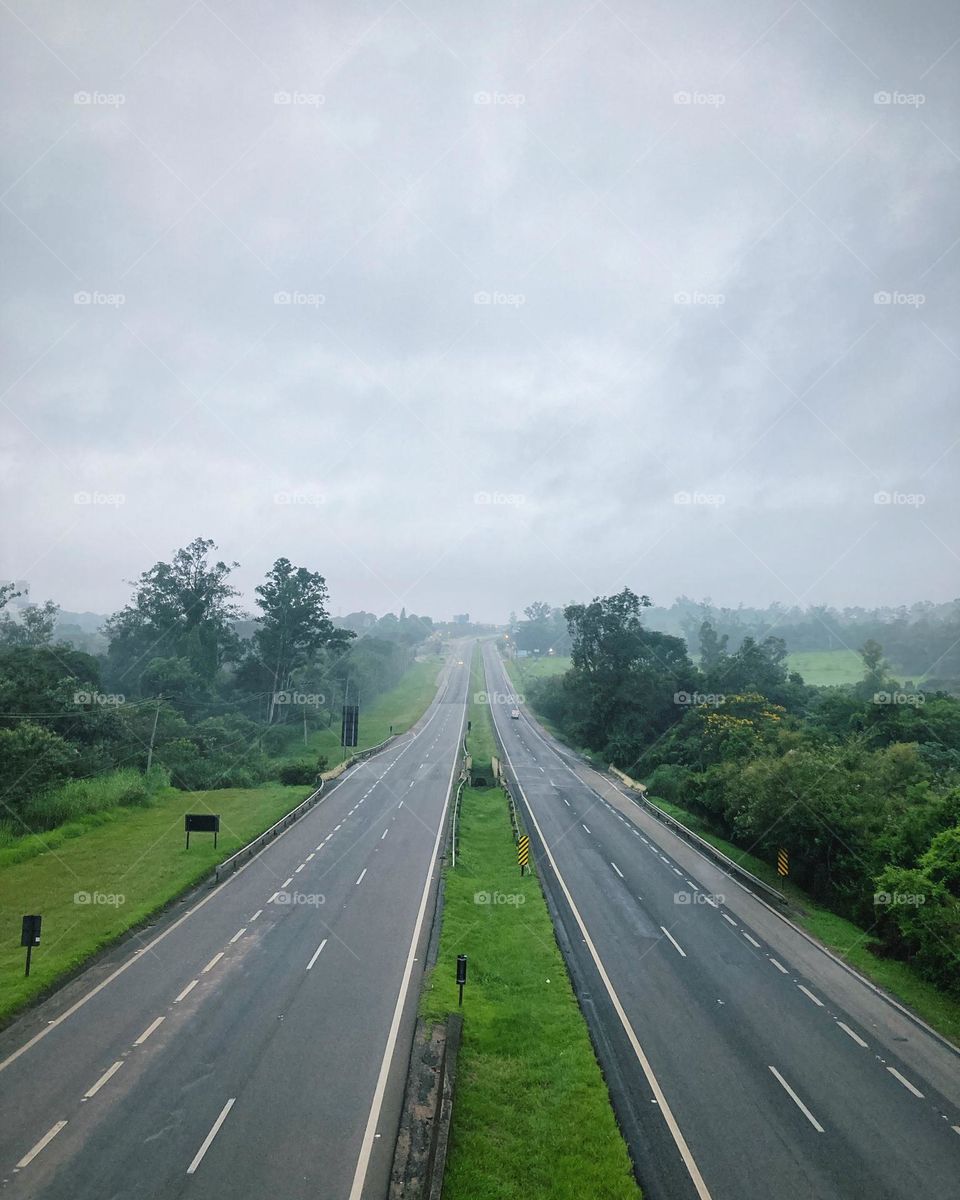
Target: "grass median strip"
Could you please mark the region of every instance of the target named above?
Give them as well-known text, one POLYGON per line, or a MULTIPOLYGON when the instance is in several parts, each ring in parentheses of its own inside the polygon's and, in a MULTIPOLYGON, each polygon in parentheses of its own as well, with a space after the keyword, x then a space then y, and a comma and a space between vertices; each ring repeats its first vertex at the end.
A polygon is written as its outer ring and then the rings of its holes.
MULTIPOLYGON (((457 1006, 456 954, 468 954, 469 972, 463 1007, 465 1022, 444 1191, 445 1200, 537 1200, 580 1200, 587 1195, 638 1200, 640 1194, 603 1078, 561 956, 537 877, 520 877, 506 800, 500 788, 466 789, 462 801, 460 851, 457 868, 446 872, 444 910, 438 963, 425 990, 421 1011, 427 1019, 440 1021, 457 1006)), ((469 748, 477 761, 487 760, 494 747, 487 707, 472 703, 469 748)))

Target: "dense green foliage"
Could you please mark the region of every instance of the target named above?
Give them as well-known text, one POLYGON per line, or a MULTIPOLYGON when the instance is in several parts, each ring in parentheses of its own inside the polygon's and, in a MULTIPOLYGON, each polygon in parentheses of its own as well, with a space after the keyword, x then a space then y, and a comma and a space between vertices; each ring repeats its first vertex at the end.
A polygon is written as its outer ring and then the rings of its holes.
POLYGON ((574 743, 600 753, 633 776, 646 780, 651 792, 701 816, 715 832, 771 862, 781 846, 789 851, 792 877, 817 900, 865 927, 886 953, 909 959, 940 986, 960 992, 960 701, 944 692, 903 691, 892 679, 880 645, 871 638, 862 646, 863 680, 854 686, 818 688, 787 672, 783 639, 745 637, 731 653, 728 638, 705 621, 698 631, 700 664, 692 663, 682 639, 646 628, 642 616, 650 601, 628 591, 565 609, 572 639, 572 669, 563 676, 536 681, 531 696, 538 709, 574 743))
POLYGON ((230 574, 237 565, 214 559, 215 543, 199 538, 140 575, 130 603, 104 622, 105 651, 95 656, 56 638, 57 606, 50 602, 8 610, 17 593, 7 585, 0 592, 0 702, 0 837, 26 836, 115 804, 149 803, 156 787, 145 787, 142 797, 94 782, 103 774, 126 770, 158 776, 182 789, 249 788, 284 774, 290 783, 312 783, 324 764, 318 757, 331 741, 312 746, 325 730, 339 731, 341 706, 346 698, 364 707, 398 683, 412 664, 416 648, 433 633, 430 618, 392 614, 370 621, 363 635, 335 626, 327 611, 328 592, 323 575, 279 557, 256 590, 257 617, 250 619, 240 612, 230 574), (296 772, 288 762, 294 754, 299 760, 296 772))

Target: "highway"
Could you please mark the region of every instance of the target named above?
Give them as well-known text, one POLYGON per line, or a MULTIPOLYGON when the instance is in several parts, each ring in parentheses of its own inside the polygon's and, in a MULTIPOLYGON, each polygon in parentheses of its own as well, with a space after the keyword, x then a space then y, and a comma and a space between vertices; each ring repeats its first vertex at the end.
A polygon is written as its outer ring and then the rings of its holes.
POLYGON ((224 884, 200 892, 114 956, 107 967, 94 968, 0 1036, 0 1178, 5 1196, 57 1200, 166 1200, 174 1197, 362 1200, 386 1195, 434 897, 451 781, 458 764, 466 712, 470 648, 455 643, 433 703, 413 730, 341 776, 312 810, 224 884))
POLYGON ((960 1055, 869 986, 635 803, 609 776, 594 771, 549 736, 522 704, 520 720, 510 718, 512 686, 494 644, 485 643, 484 657, 491 708, 571 973, 642 1182, 650 1200, 925 1200, 960 1196, 960 1055))

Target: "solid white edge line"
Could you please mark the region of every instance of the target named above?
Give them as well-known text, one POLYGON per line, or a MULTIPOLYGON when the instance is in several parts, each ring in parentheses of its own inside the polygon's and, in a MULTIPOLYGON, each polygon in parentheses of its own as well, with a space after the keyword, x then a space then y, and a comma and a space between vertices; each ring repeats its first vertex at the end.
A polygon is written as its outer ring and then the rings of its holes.
POLYGON ((224 952, 220 951, 210 960, 202 970, 201 974, 208 973, 224 956, 224 952))
MULTIPOLYGON (((603 983, 666 1122, 700 1200, 713 1200, 703 1178, 649 1062, 602 962, 581 915, 561 874, 526 795, 518 779, 508 752, 504 745, 504 755, 513 774, 526 808, 559 884, 569 905, 603 983)), ((358 1195, 351 1195, 351 1200, 360 1200, 358 1195)))
POLYGON ((836 1023, 846 1034, 860 1046, 863 1048, 868 1048, 868 1043, 861 1038, 857 1033, 843 1022, 838 1020, 836 1023))
POLYGON ((234 1104, 237 1098, 230 1098, 224 1106, 186 1171, 189 1176, 195 1172, 234 1104))
POLYGON ((186 985, 186 986, 175 999, 173 1003, 180 1003, 198 983, 200 979, 196 978, 186 985))
POLYGON ((819 1007, 824 1007, 823 1002, 803 985, 798 983, 798 989, 802 992, 813 1002, 819 1007))
POLYGON ((769 1069, 800 1110, 817 1131, 819 1133, 823 1133, 824 1129, 806 1106, 800 1099, 796 1093, 774 1066, 769 1065, 769 1069))
POLYGON ((84 1095, 83 1099, 89 1099, 95 1096, 97 1093, 124 1064, 124 1060, 116 1060, 103 1074, 89 1090, 84 1095))
POLYGON ((615 871, 621 879, 625 878, 622 872, 619 868, 615 863, 611 861, 610 865, 615 871))
POLYGON ((155 1019, 133 1043, 134 1047, 141 1045, 146 1041, 165 1019, 165 1016, 160 1016, 155 1019))
POLYGON ((670 932, 662 924, 660 927, 663 932, 670 941, 674 947, 682 957, 686 957, 686 953, 680 946, 670 932))
POLYGON ((16 1169, 21 1169, 27 1166, 63 1128, 67 1124, 67 1120, 61 1120, 56 1123, 34 1146, 26 1155, 17 1162, 16 1169))
POLYGON ((924 1094, 918 1088, 907 1079, 894 1067, 888 1065, 887 1069, 899 1082, 917 1098, 924 1099, 924 1094))
POLYGON ((323 939, 311 958, 307 965, 306 970, 310 971, 327 943, 327 939, 323 939))
POLYGON ((459 749, 462 744, 466 721, 467 707, 465 695, 456 752, 454 756, 432 854, 427 872, 418 913, 377 1081, 375 1091, 361 1145, 353 1181, 348 1200, 360 1200, 372 1151, 407 994, 409 987, 440 845, 445 829, 446 818, 453 781, 459 762, 459 749))

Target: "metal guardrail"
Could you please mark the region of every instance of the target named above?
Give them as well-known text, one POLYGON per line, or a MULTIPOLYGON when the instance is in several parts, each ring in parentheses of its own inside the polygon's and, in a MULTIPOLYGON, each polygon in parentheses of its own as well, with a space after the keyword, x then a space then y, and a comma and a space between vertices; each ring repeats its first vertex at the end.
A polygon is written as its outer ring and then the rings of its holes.
POLYGON ((326 777, 321 777, 320 786, 303 801, 274 824, 222 863, 218 864, 214 871, 214 882, 219 883, 222 877, 237 870, 241 864, 250 860, 282 832, 312 808, 320 799, 328 778, 332 781, 341 775, 352 766, 380 751, 399 735, 390 735, 386 740, 351 756, 326 777))

